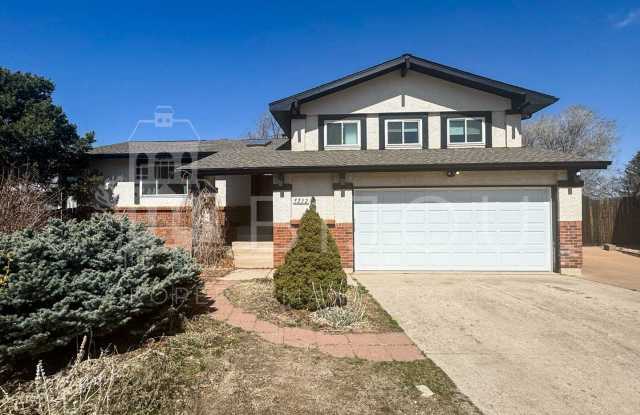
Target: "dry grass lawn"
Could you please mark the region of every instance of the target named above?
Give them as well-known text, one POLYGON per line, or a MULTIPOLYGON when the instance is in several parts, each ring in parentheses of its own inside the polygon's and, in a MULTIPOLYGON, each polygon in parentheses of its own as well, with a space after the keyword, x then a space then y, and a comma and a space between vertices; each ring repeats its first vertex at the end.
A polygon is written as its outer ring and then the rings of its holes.
POLYGON ((362 360, 333 358, 316 351, 279 346, 263 341, 254 335, 215 321, 208 317, 200 317, 189 323, 186 332, 130 353, 82 362, 71 375, 62 373, 55 377, 67 377, 54 382, 51 378, 48 399, 33 383, 23 386, 21 391, 0 399, 0 413, 7 414, 207 414, 403 414, 479 414, 477 410, 441 370, 430 361, 376 363, 362 360), (425 384, 437 394, 429 398, 422 397, 415 388, 415 384, 425 384), (91 390, 74 387, 84 383, 93 385, 91 390), (83 401, 83 408, 73 409, 83 401))
POLYGON ((351 298, 352 291, 357 289, 361 290, 361 296, 364 306, 364 319, 358 325, 341 329, 337 329, 324 325, 313 319, 309 311, 292 309, 279 303, 273 296, 273 281, 269 279, 256 279, 241 282, 227 289, 224 294, 235 305, 255 314, 261 319, 283 326, 298 327, 331 332, 341 331, 362 332, 379 332, 402 331, 398 325, 374 299, 371 295, 365 292, 363 288, 350 287, 347 296, 351 298))

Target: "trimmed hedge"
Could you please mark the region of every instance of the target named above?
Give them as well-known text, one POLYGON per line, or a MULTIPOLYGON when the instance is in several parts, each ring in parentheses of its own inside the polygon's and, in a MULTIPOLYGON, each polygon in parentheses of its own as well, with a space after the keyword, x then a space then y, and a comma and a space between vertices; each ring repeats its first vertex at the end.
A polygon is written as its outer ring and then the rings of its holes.
POLYGON ((144 226, 110 215, 100 215, 84 221, 72 221, 51 220, 41 231, 26 230, 0 236, 0 315, 0 360, 24 357, 34 358, 38 355, 69 344, 78 337, 89 333, 94 337, 107 336, 117 330, 127 330, 134 323, 145 322, 147 328, 176 313, 181 306, 189 307, 202 287, 198 266, 185 251, 165 248, 161 240, 145 230, 144 226))
POLYGON ((338 248, 326 225, 315 210, 315 202, 313 198, 311 205, 302 217, 295 244, 285 257, 285 261, 274 273, 275 296, 278 301, 293 308, 313 310, 327 306, 335 305, 342 302, 347 288, 347 279, 342 267, 338 248))

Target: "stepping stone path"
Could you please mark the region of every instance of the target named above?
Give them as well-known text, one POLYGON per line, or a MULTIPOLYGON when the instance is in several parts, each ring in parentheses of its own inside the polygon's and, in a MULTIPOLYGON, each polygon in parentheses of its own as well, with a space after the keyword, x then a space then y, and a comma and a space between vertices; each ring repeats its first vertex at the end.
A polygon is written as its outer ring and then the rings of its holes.
POLYGON ((222 292, 239 281, 227 280, 213 280, 206 283, 205 289, 208 296, 215 300, 214 306, 215 310, 211 314, 213 318, 244 330, 256 333, 260 338, 275 344, 282 344, 300 348, 317 349, 322 352, 337 357, 360 358, 373 361, 411 361, 424 359, 424 355, 404 332, 331 334, 307 329, 283 327, 278 326, 270 322, 258 319, 255 314, 247 312, 231 303, 222 292))

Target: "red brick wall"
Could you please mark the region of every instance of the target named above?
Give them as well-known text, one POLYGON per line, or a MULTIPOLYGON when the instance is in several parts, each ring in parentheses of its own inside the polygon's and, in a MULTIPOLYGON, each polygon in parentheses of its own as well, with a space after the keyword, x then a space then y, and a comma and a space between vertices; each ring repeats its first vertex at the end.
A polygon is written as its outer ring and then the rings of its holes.
MULTIPOLYGON (((289 223, 274 223, 273 230, 273 245, 274 265, 278 266, 283 263, 286 254, 292 246, 297 234, 298 226, 294 226, 289 223)), ((349 223, 340 223, 333 225, 329 225, 329 229, 337 244, 340 254, 343 268, 353 268, 353 225, 349 223)))
POLYGON ((189 251, 191 250, 192 244, 191 211, 183 208, 176 209, 168 208, 135 208, 133 209, 120 209, 115 212, 125 216, 132 221, 144 224, 148 226, 148 230, 165 241, 165 245, 169 247, 181 247, 189 251))
POLYGON ((340 253, 342 264, 344 268, 353 268, 353 224, 349 223, 339 223, 332 227, 329 228, 337 244, 340 253))
POLYGON ((273 223, 273 246, 274 266, 278 266, 283 263, 286 254, 292 246, 297 233, 297 227, 293 227, 288 223, 273 223))
POLYGON ((560 258, 560 268, 582 268, 582 221, 559 221, 559 236, 560 258))
POLYGON ((117 213, 127 216, 131 221, 143 223, 151 227, 172 227, 176 226, 181 227, 191 227, 191 211, 186 209, 158 208, 138 208, 128 209, 124 209, 118 209, 117 213))

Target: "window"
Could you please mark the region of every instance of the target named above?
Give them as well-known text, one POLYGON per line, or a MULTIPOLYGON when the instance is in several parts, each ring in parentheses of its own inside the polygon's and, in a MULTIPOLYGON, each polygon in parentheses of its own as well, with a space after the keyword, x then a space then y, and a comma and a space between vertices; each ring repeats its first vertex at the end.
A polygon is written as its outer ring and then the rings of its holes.
POLYGON ((343 120, 339 121, 325 121, 325 147, 359 148, 360 144, 360 120, 343 120))
POLYGON ((484 118, 450 118, 447 120, 448 124, 448 143, 454 146, 458 144, 462 145, 469 144, 483 145, 485 142, 485 137, 484 118))
POLYGON ((139 183, 140 189, 140 194, 145 196, 164 195, 186 195, 188 191, 188 177, 182 175, 176 168, 175 162, 170 159, 163 158, 156 160, 150 164, 146 162, 139 164, 136 169, 136 177, 139 183))
POLYGON ((396 146, 399 147, 420 147, 422 142, 422 120, 418 119, 413 119, 409 120, 385 120, 386 146, 392 148, 396 146))

